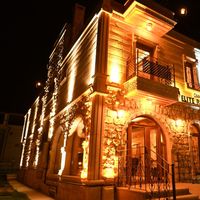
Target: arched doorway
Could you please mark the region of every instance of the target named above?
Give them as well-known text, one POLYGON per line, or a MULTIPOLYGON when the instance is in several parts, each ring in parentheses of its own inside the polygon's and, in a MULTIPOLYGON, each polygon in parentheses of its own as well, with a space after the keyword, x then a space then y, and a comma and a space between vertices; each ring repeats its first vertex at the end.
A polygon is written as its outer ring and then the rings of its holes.
POLYGON ((66 161, 64 173, 68 175, 75 176, 80 176, 83 169, 83 158, 84 150, 82 144, 86 137, 84 130, 84 125, 82 117, 77 117, 73 122, 67 139, 66 150, 67 155, 66 157, 66 161))
POLYGON ((145 116, 141 116, 134 119, 129 125, 127 131, 127 171, 129 179, 129 185, 133 178, 139 179, 143 182, 147 182, 154 181, 160 181, 164 180, 164 176, 169 167, 166 161, 167 156, 166 147, 166 141, 161 128, 154 120, 150 118, 145 116))
POLYGON ((200 147, 199 149, 200 145, 200 137, 199 130, 197 126, 198 125, 193 124, 189 127, 190 139, 190 152, 191 156, 192 170, 193 177, 194 177, 200 173, 200 147))

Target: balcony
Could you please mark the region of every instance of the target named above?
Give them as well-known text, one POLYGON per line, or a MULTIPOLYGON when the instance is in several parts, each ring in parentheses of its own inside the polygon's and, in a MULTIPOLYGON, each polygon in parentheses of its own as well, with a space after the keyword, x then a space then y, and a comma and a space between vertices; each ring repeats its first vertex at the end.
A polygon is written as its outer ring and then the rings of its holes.
POLYGON ((175 73, 174 66, 166 63, 160 60, 148 56, 141 58, 129 58, 127 61, 127 68, 126 76, 127 80, 124 85, 128 93, 128 96, 132 96, 140 98, 143 97, 150 97, 161 104, 165 105, 169 105, 178 101, 178 97, 179 91, 175 86, 175 73))

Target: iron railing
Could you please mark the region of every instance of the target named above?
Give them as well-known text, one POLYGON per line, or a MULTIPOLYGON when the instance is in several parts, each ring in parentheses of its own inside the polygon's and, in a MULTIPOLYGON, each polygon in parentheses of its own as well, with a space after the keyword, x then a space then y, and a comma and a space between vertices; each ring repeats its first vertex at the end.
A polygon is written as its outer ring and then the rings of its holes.
POLYGON ((154 58, 155 57, 145 56, 147 57, 142 56, 142 58, 136 57, 137 58, 130 57, 128 58, 127 63, 126 79, 128 80, 131 78, 136 76, 141 77, 162 83, 162 84, 175 87, 175 72, 174 65, 172 64, 170 64, 160 59, 154 58))
POLYGON ((119 187, 128 187, 128 189, 137 189, 141 190, 146 191, 146 198, 149 199, 157 198, 158 199, 169 199, 170 196, 175 196, 173 192, 170 188, 173 189, 174 183, 171 182, 174 180, 174 174, 173 177, 171 172, 170 174, 170 166, 165 159, 155 152, 146 147, 136 147, 137 149, 132 148, 131 150, 127 149, 122 151, 118 151, 118 175, 115 181, 115 185, 119 187), (138 152, 134 155, 130 155, 127 151, 138 152))

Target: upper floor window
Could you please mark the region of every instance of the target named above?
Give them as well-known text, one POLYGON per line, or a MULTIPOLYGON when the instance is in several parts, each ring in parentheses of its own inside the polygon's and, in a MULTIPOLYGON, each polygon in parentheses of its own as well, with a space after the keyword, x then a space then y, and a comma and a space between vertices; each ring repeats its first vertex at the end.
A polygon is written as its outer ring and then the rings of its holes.
POLYGON ((192 61, 188 59, 185 62, 184 66, 185 68, 185 74, 187 86, 188 87, 190 88, 199 90, 200 89, 199 78, 198 74, 198 70, 200 70, 200 69, 197 68, 196 62, 192 61))
POLYGON ((138 42, 136 44, 136 56, 137 60, 136 58, 136 63, 138 63, 145 58, 150 57, 150 56, 153 57, 154 49, 154 48, 148 46, 138 42))

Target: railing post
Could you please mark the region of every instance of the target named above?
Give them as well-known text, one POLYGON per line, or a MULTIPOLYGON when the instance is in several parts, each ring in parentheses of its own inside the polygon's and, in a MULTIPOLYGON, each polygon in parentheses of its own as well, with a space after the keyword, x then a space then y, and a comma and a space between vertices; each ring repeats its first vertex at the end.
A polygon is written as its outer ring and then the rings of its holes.
POLYGON ((171 166, 172 168, 172 184, 173 196, 173 200, 176 200, 176 191, 175 178, 174 165, 174 164, 173 162, 171 166))

